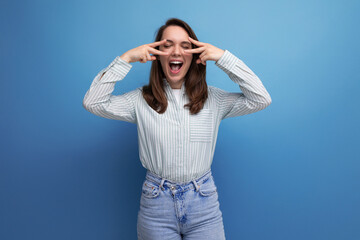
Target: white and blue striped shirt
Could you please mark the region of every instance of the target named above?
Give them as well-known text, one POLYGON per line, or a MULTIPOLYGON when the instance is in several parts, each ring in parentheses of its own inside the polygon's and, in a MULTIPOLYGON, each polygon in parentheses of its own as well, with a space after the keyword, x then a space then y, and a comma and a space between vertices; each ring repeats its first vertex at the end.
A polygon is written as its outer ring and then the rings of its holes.
POLYGON ((99 72, 93 81, 83 100, 83 106, 90 112, 101 117, 129 122, 137 124, 139 147, 139 156, 143 167, 169 180, 181 183, 190 181, 200 176, 211 168, 219 126, 222 119, 253 113, 266 108, 272 101, 269 94, 258 77, 239 59, 227 50, 215 64, 227 74, 231 80, 238 84, 242 92, 231 93, 212 86, 208 86, 208 98, 202 110, 197 115, 191 115, 188 109, 183 107, 189 100, 185 91, 185 83, 181 88, 178 102, 169 84, 164 77, 163 79, 168 102, 168 106, 164 114, 159 114, 148 105, 142 95, 140 87, 129 92, 119 95, 112 95, 116 82, 121 81, 132 68, 131 64, 123 60, 119 56, 114 59, 111 64, 99 72))

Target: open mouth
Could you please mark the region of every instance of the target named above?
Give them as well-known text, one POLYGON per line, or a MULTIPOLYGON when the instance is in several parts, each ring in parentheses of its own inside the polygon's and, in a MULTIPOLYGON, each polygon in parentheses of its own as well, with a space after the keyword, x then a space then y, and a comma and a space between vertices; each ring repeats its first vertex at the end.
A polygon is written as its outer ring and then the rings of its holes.
POLYGON ((175 74, 179 73, 182 67, 183 63, 182 61, 170 61, 169 64, 171 73, 175 74))

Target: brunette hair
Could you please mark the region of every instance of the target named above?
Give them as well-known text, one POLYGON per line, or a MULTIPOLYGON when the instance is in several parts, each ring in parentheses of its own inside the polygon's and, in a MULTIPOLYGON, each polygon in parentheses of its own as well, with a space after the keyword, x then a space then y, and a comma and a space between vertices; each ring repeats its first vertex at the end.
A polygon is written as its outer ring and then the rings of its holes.
MULTIPOLYGON (((208 93, 206 79, 206 65, 195 63, 199 56, 199 53, 194 53, 193 58, 187 73, 185 76, 185 89, 190 101, 183 106, 189 108, 191 114, 196 114, 201 110, 208 96, 208 93)), ((152 62, 149 80, 149 84, 142 87, 142 94, 148 105, 160 114, 165 112, 168 104, 163 82, 165 77, 159 58, 158 58, 152 62)), ((171 18, 166 21, 166 23, 158 29, 155 41, 160 41, 164 31, 168 26, 180 26, 186 31, 191 38, 198 40, 194 32, 186 22, 176 18, 171 18)), ((196 48, 196 45, 192 44, 192 48, 196 48)), ((159 50, 159 45, 155 48, 159 50)))

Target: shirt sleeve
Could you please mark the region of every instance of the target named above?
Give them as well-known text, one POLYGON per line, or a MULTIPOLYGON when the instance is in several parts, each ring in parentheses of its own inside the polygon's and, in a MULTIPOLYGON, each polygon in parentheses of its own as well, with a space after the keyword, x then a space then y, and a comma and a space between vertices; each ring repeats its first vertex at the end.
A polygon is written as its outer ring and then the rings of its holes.
POLYGON ((132 65, 117 56, 111 63, 110 65, 100 71, 94 79, 88 91, 87 91, 83 100, 83 107, 88 111, 94 114, 105 118, 124 121, 134 123, 136 123, 136 113, 135 108, 137 100, 141 90, 139 88, 121 95, 112 95, 116 82, 123 80, 132 67, 132 65))
POLYGON ((239 85, 241 92, 228 92, 218 88, 215 94, 220 109, 221 119, 239 116, 256 112, 265 108, 271 104, 272 100, 269 94, 263 85, 261 81, 244 62, 235 56, 226 49, 221 58, 214 63, 227 74, 232 81, 239 85))

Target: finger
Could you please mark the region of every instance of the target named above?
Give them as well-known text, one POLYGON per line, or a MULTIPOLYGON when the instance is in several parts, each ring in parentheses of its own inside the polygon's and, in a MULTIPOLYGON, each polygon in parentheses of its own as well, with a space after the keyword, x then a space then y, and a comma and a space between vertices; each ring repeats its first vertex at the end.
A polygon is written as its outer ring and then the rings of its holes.
POLYGON ((141 56, 140 58, 140 62, 143 63, 147 62, 144 60, 144 56, 141 56))
POLYGON ((206 55, 206 51, 203 51, 199 56, 199 58, 204 59, 202 58, 206 55))
POLYGON ((208 60, 206 56, 200 59, 202 59, 202 64, 205 65, 206 65, 206 61, 208 60))
POLYGON ((199 46, 203 46, 206 44, 204 43, 203 43, 194 39, 189 36, 190 41, 196 45, 199 46))
POLYGON ((148 58, 147 59, 148 61, 152 61, 156 60, 156 56, 152 55, 151 56, 148 52, 148 58))
POLYGON ((206 64, 207 58, 202 58, 202 62, 205 66, 206 64))
POLYGON ((153 47, 154 47, 164 44, 166 41, 166 39, 163 39, 163 40, 155 42, 148 44, 148 46, 153 47))
POLYGON ((204 64, 204 61, 205 51, 201 53, 198 58, 200 62, 200 63, 204 64))
POLYGON ((203 63, 201 64, 206 65, 206 59, 203 57, 199 57, 199 60, 198 58, 199 63, 203 63))
POLYGON ((198 47, 200 48, 189 49, 185 49, 184 52, 189 53, 199 53, 204 51, 205 49, 205 47, 198 47))
POLYGON ((149 53, 150 52, 146 52, 147 57, 147 61, 151 61, 151 57, 149 53))
POLYGON ((169 53, 168 52, 164 52, 153 48, 149 48, 148 51, 153 54, 158 55, 168 55, 169 53))

